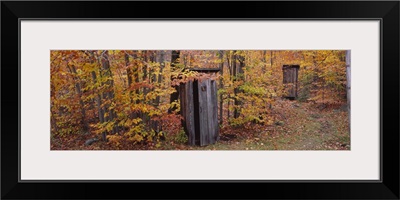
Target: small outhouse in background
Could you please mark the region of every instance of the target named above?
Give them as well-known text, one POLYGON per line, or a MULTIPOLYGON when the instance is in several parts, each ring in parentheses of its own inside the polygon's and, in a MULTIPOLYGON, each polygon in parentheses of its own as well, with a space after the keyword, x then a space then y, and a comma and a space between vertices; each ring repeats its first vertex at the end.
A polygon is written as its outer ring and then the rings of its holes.
MULTIPOLYGON (((189 81, 180 85, 179 89, 180 99, 181 114, 183 117, 183 126, 185 131, 188 136, 188 141, 189 145, 198 145, 203 146, 215 143, 218 139, 219 129, 217 111, 218 111, 217 96, 217 86, 216 81, 209 78, 202 80, 189 81)), ((201 73, 216 73, 220 70, 217 68, 207 69, 198 68, 189 70, 201 73)))
POLYGON ((283 71, 283 83, 285 88, 283 97, 293 100, 293 99, 297 98, 298 86, 298 73, 300 66, 298 65, 283 65, 282 69, 283 71))

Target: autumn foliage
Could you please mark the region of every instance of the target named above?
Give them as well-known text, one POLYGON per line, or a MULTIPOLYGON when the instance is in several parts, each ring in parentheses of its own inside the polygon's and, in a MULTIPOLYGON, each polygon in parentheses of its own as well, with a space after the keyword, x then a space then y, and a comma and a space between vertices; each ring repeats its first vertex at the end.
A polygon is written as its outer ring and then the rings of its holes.
POLYGON ((51 50, 50 55, 51 97, 51 138, 66 138, 72 135, 81 135, 87 138, 99 138, 106 145, 110 145, 118 149, 134 149, 145 146, 161 147, 165 140, 173 139, 175 143, 185 144, 185 135, 181 126, 180 104, 176 87, 190 80, 211 78, 218 82, 218 117, 221 128, 235 128, 251 124, 270 126, 276 123, 277 119, 276 107, 284 92, 282 65, 300 64, 298 101, 326 105, 343 104, 346 100, 346 73, 345 52, 337 50, 310 50, 304 51, 284 50, 182 50, 178 51, 162 50, 51 50), (220 68, 218 73, 208 74, 191 71, 192 68, 220 68))

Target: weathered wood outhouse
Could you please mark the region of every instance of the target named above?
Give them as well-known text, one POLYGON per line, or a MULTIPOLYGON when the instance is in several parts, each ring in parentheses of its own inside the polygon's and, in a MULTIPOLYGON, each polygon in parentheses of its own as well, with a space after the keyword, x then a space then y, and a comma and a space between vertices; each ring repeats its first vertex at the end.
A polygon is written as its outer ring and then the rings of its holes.
POLYGON ((283 83, 285 88, 284 93, 284 97, 288 98, 293 100, 293 99, 297 98, 298 84, 298 73, 300 66, 298 65, 283 65, 282 69, 283 71, 283 83))
MULTIPOLYGON (((183 117, 183 126, 185 131, 188 136, 188 141, 189 145, 198 145, 203 146, 215 143, 218 139, 219 130, 217 113, 218 109, 217 98, 217 88, 216 81, 209 78, 202 80, 189 81, 180 85, 179 89, 181 106, 181 114, 183 117)), ((219 71, 219 69, 205 69, 198 68, 189 70, 201 73, 215 73, 219 71)))

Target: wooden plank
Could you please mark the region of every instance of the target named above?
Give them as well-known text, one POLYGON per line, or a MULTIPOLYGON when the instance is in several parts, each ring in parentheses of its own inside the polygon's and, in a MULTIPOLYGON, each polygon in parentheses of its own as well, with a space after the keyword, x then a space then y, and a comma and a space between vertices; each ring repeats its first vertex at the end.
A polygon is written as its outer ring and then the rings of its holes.
MULTIPOLYGON (((187 136, 190 138, 190 125, 188 119, 189 119, 188 110, 188 104, 187 95, 188 93, 187 89, 188 87, 186 83, 184 84, 179 85, 180 101, 180 112, 182 116, 182 125, 187 136)), ((190 144, 190 141, 187 142, 190 144)))
POLYGON ((207 116, 208 122, 208 128, 207 126, 208 132, 208 142, 209 144, 213 144, 214 142, 214 125, 215 123, 213 117, 213 113, 215 112, 215 108, 213 105, 212 96, 216 94, 212 94, 213 89, 212 88, 210 79, 209 78, 206 82, 207 90, 207 112, 208 118, 207 116))
POLYGON ((287 82, 287 69, 284 68, 283 71, 283 83, 286 84, 287 82))
POLYGON ((283 82, 285 87, 285 91, 284 92, 286 96, 286 97, 295 98, 297 97, 298 83, 298 73, 299 67, 298 65, 288 66, 284 65, 283 70, 283 82))
POLYGON ((212 120, 214 123, 212 129, 213 127, 213 133, 212 137, 213 141, 212 143, 215 143, 218 139, 219 132, 218 117, 218 108, 217 91, 217 86, 216 81, 212 80, 211 83, 211 90, 212 88, 211 95, 212 95, 211 102, 213 106, 212 111, 213 109, 212 120))
POLYGON ((203 146, 208 145, 209 140, 208 137, 208 128, 207 130, 208 124, 208 116, 207 107, 208 109, 207 102, 207 90, 209 90, 209 88, 207 88, 206 80, 203 80, 201 83, 200 80, 198 84, 199 102, 199 116, 200 142, 200 146, 203 146))
POLYGON ((292 68, 291 72, 292 71, 291 75, 292 83, 291 81, 292 85, 292 97, 293 97, 297 96, 294 94, 296 93, 295 88, 295 77, 296 69, 295 68, 292 68))
POLYGON ((295 70, 296 69, 292 68, 290 70, 290 76, 289 74, 290 80, 290 97, 295 97, 294 82, 295 84, 294 77, 295 70))
POLYGON ((190 121, 189 123, 190 116, 188 110, 189 112, 189 105, 188 96, 190 93, 189 89, 188 88, 188 83, 185 83, 184 85, 184 89, 182 93, 180 93, 181 100, 182 98, 184 102, 184 104, 182 105, 186 106, 182 109, 181 107, 181 112, 184 113, 185 128, 185 132, 188 137, 188 141, 189 145, 191 145, 190 138, 191 138, 190 127, 190 121))
POLYGON ((186 110, 185 102, 186 104, 185 99, 185 86, 186 85, 182 84, 180 85, 179 86, 179 93, 181 94, 180 99, 180 111, 182 112, 180 112, 183 118, 184 121, 186 118, 185 108, 186 110))
POLYGON ((186 84, 183 84, 179 85, 179 93, 181 94, 180 97, 180 112, 182 116, 182 124, 185 132, 189 137, 187 122, 187 114, 186 109, 187 111, 186 90, 186 84))
POLYGON ((179 90, 180 88, 180 100, 181 110, 180 110, 183 120, 182 120, 185 132, 188 137, 188 144, 191 145, 195 145, 195 137, 194 126, 193 105, 193 89, 192 91, 193 85, 191 81, 184 84, 180 85, 179 90))
POLYGON ((195 138, 195 129, 194 114, 194 110, 193 87, 193 83, 194 82, 190 81, 186 83, 186 111, 187 115, 186 120, 187 118, 187 123, 189 139, 189 144, 192 145, 196 145, 195 138))
POLYGON ((196 80, 194 81, 193 82, 193 93, 192 91, 193 97, 193 103, 194 123, 195 141, 196 146, 197 145, 200 145, 200 128, 199 111, 199 84, 197 80, 196 80))

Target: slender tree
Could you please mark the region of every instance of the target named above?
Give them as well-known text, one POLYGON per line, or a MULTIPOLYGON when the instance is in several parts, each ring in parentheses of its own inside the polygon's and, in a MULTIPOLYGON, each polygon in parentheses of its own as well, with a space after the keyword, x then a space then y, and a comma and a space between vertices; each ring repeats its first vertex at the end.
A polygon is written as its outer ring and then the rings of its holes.
MULTIPOLYGON (((244 79, 244 73, 245 59, 243 55, 239 55, 235 57, 235 72, 236 70, 235 76, 235 80, 238 81, 243 81, 244 79), (239 65, 236 65, 236 59, 239 63, 239 65)), ((242 101, 239 99, 238 94, 242 92, 239 88, 240 87, 235 87, 235 97, 236 97, 234 102, 235 106, 234 114, 234 118, 238 118, 240 115, 240 110, 242 105, 242 101)))
MULTIPOLYGON (((223 69, 224 59, 223 60, 224 55, 224 51, 222 50, 221 50, 217 53, 219 53, 219 67, 221 76, 220 81, 220 86, 218 86, 222 89, 224 88, 223 77, 223 71, 224 73, 223 69)), ((223 95, 221 92, 220 97, 220 112, 219 117, 220 115, 220 124, 223 124, 223 95)))
MULTIPOLYGON (((104 50, 101 54, 99 60, 100 58, 101 66, 101 73, 102 77, 105 81, 104 82, 105 90, 102 95, 105 100, 104 111, 104 121, 108 122, 112 122, 116 117, 116 114, 113 107, 115 106, 114 99, 114 82, 113 77, 110 66, 109 55, 108 51, 104 50)), ((112 126, 112 129, 113 133, 117 133, 117 126, 112 126)), ((106 140, 105 135, 103 132, 103 140, 106 140)))
MULTIPOLYGON (((180 55, 180 51, 177 50, 173 50, 171 56, 171 71, 177 71, 177 65, 179 61, 180 55)), ((179 98, 179 86, 174 86, 172 87, 176 90, 170 95, 170 103, 172 103, 178 100, 179 98)), ((174 108, 170 108, 168 111, 168 113, 172 113, 172 111, 176 110, 175 106, 174 108)), ((171 77, 171 82, 173 79, 173 77, 171 77)))
POLYGON ((128 88, 130 101, 130 103, 133 103, 133 92, 131 88, 132 86, 132 78, 133 74, 132 76, 132 71, 130 59, 130 55, 125 51, 125 57, 124 55, 125 60, 126 68, 127 79, 128 85, 127 84, 128 88))
POLYGON ((86 134, 89 129, 89 126, 86 117, 86 111, 84 103, 82 97, 82 92, 81 87, 82 89, 82 83, 77 73, 76 68, 73 64, 72 66, 67 65, 68 68, 71 74, 73 74, 73 78, 75 86, 76 94, 79 100, 80 108, 82 117, 82 121, 84 125, 84 130, 86 134))

